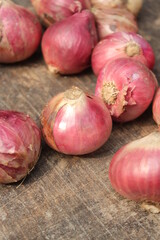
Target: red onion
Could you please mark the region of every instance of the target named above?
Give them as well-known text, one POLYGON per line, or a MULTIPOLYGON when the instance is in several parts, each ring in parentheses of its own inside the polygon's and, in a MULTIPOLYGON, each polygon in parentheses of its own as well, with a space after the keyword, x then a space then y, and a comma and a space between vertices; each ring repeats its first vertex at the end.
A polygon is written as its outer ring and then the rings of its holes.
POLYGON ((77 12, 81 12, 83 9, 90 8, 90 1, 88 0, 57 0, 59 1, 51 0, 31 0, 32 3, 38 15, 42 20, 45 25, 48 26, 52 25, 53 23, 64 19, 72 15, 77 12))
POLYGON ((143 4, 143 0, 91 0, 91 3, 93 7, 100 9, 102 9, 102 10, 106 8, 117 8, 122 7, 120 8, 125 8, 130 11, 135 15, 137 15, 139 12, 143 4))
POLYGON ((21 61, 29 57, 35 52, 37 48, 40 43, 42 31, 41 26, 37 19, 35 15, 23 7, 19 6, 8 0, 0 0, 0 18, 1 26, 0 49, 0 63, 12 63, 16 62, 21 61))
POLYGON ((1 110, 0 113, 0 183, 10 183, 19 181, 23 178, 32 170, 38 159, 40 154, 41 138, 41 134, 39 129, 34 122, 29 116, 22 113, 11 111, 5 111, 1 110))
POLYGON ((153 103, 152 111, 153 113, 153 118, 155 122, 156 122, 159 127, 160 125, 160 86, 157 90, 153 103))
POLYGON ((134 33, 117 32, 109 35, 104 39, 98 43, 94 49, 92 56, 92 67, 95 74, 98 75, 100 71, 109 60, 113 60, 119 58, 132 58, 136 60, 141 62, 151 69, 154 67, 155 59, 154 53, 149 43, 142 37, 141 36, 134 33))
POLYGON ((90 66, 90 60, 92 51, 97 42, 97 35, 93 15, 89 11, 85 10, 81 13, 77 13, 70 17, 55 24, 49 28, 48 28, 43 37, 42 42, 42 49, 44 58, 48 67, 50 71, 54 73, 69 74, 73 74, 78 73, 90 66))
POLYGON ((135 119, 141 115, 149 106, 154 96, 155 91, 157 86, 157 81, 154 75, 146 66, 139 62, 135 61, 131 59, 122 58, 124 59, 117 59, 108 63, 102 70, 99 75, 97 82, 96 89, 96 95, 102 98, 109 110, 115 121, 124 122, 130 121, 135 119))
POLYGON ((106 36, 115 32, 123 31, 124 32, 138 32, 138 27, 133 14, 128 11, 125 9, 120 9, 116 8, 110 9, 94 9, 93 7, 92 11, 94 15, 96 20, 99 38, 102 39, 106 37, 106 36))
POLYGON ((56 96, 47 104, 42 113, 41 119, 42 127, 43 134, 45 139, 49 146, 57 151, 67 154, 74 155, 81 155, 93 152, 102 146, 108 139, 111 133, 112 125, 112 121, 108 110, 105 106, 102 100, 92 95, 86 94, 83 91, 76 87, 72 87, 72 88, 63 93, 61 93, 56 96))
POLYGON ((159 202, 160 200, 160 132, 154 132, 147 136, 138 140, 132 142, 128 144, 123 147, 114 155, 109 168, 109 177, 112 185, 115 190, 123 196, 133 200, 143 201, 144 200, 159 202))

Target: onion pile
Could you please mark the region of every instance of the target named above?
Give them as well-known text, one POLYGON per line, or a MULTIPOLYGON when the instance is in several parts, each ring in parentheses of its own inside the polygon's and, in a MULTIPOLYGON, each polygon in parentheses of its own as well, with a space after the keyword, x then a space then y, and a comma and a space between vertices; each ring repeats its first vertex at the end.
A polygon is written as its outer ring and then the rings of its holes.
POLYGON ((4 111, 0 110, 0 183, 9 183, 16 182, 20 180, 26 176, 32 170, 36 163, 39 157, 41 148, 41 134, 39 129, 32 119, 29 116, 19 112, 9 111, 4 111))
POLYGON ((36 16, 29 11, 23 7, 19 6, 8 0, 0 1, 0 22, 1 26, 0 49, 0 63, 11 63, 18 62, 24 60, 32 55, 37 49, 40 43, 42 31, 41 26, 36 16))
MULTIPOLYGON (((134 120, 142 114, 149 107, 154 97, 153 108, 153 117, 159 128, 160 124, 160 87, 157 91, 158 83, 154 75, 149 69, 153 69, 155 62, 155 57, 151 46, 145 39, 135 33, 138 29, 133 14, 137 15, 142 5, 142 1, 126 1, 116 0, 118 1, 91 0, 93 11, 97 23, 99 39, 103 39, 96 46, 92 55, 92 68, 94 72, 98 77, 96 86, 95 95, 101 98, 109 110, 113 120, 119 122, 126 122, 134 120), (122 6, 131 11, 133 13, 128 13, 122 6)), ((139 201, 143 201, 160 202, 160 129, 143 138, 132 142, 123 147, 114 155, 109 168, 109 179, 114 189, 123 196, 129 199, 139 201)), ((155 206, 143 206, 147 209, 155 213, 160 212, 155 206)))
POLYGON ((149 43, 142 37, 141 36, 134 33, 117 32, 109 35, 103 40, 98 43, 94 49, 92 56, 92 68, 96 76, 97 75, 98 75, 100 71, 108 61, 113 60, 120 58, 131 58, 141 62, 151 69, 154 67, 155 59, 154 53, 149 43))
POLYGON ((49 26, 58 21, 60 21, 66 18, 71 16, 77 12, 81 12, 83 10, 87 8, 89 9, 90 7, 90 0, 55 0, 31 0, 32 3, 38 15, 41 19, 44 24, 44 25, 49 26))
POLYGON ((96 150, 102 146, 108 139, 111 133, 112 125, 112 121, 108 110, 100 99, 92 95, 86 94, 80 89, 76 87, 74 87, 64 92, 59 94, 52 99, 46 106, 43 111, 41 116, 42 130, 45 139, 49 146, 57 151, 67 154, 74 155, 80 155, 90 153, 96 150))
MULTIPOLYGON (((41 116, 42 133, 47 144, 53 149, 64 154, 77 155, 82 155, 94 152, 98 149, 109 139, 112 129, 112 120, 119 122, 127 122, 136 119, 148 108, 154 97, 153 108, 153 117, 158 126, 160 125, 160 87, 157 91, 157 79, 150 70, 154 67, 155 59, 153 51, 149 43, 137 33, 138 27, 135 19, 142 6, 143 0, 90 0, 57 0, 31 0, 37 14, 45 25, 49 27, 44 34, 42 41, 42 52, 46 63, 51 73, 70 74, 79 73, 90 66, 92 57, 92 67, 94 72, 98 77, 96 86, 95 95, 86 93, 77 87, 72 88, 53 97, 43 109, 41 116), (101 40, 98 44, 98 36, 101 40)), ((114 155, 109 168, 109 178, 114 189, 123 196, 138 201, 149 201, 160 202, 160 132, 159 130, 147 136, 124 146, 114 155)), ((38 160, 41 148, 41 132, 32 119, 23 113, 0 110, 0 183, 10 183, 19 181, 27 175, 34 167, 38 160)), ((0 40, 0 63, 11 63, 21 61, 32 55, 40 45, 42 31, 41 26, 34 14, 8 0, 2 0, 0 7, 1 35, 0 40)))

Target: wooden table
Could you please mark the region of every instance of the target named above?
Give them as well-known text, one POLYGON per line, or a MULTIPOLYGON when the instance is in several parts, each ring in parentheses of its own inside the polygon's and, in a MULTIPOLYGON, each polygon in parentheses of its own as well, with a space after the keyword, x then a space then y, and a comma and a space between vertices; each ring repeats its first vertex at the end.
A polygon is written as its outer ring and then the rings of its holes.
MULTIPOLYGON (((156 129, 150 108, 143 116, 133 122, 122 125, 120 124, 115 124, 110 139, 101 149, 94 153, 83 157, 72 157, 57 153, 44 144, 41 157, 35 169, 27 178, 21 186, 17 188, 18 184, 4 186, 0 186, 0 240, 21 240, 26 239, 45 240, 72 240, 88 239, 103 240, 156 240, 160 240, 160 215, 156 215, 143 211, 139 204, 127 200, 116 193, 111 187, 108 177, 108 167, 113 154, 122 146, 128 142, 146 135, 156 129)), ((42 109, 46 102, 54 95, 69 88, 70 86, 75 85, 89 91, 94 92, 96 79, 91 70, 89 70, 79 75, 71 77, 53 76, 47 69, 44 63, 40 50, 34 56, 25 62, 13 65, 0 65, 0 108, 5 109, 12 109, 24 112, 30 114, 36 121, 39 125, 39 116, 42 109)), ((154 70, 159 80, 160 74, 160 0, 145 0, 144 6, 139 18, 140 33, 150 42, 154 49, 156 54, 156 65, 154 70)), ((14 2, 30 6, 29 0, 18 0, 14 2)))

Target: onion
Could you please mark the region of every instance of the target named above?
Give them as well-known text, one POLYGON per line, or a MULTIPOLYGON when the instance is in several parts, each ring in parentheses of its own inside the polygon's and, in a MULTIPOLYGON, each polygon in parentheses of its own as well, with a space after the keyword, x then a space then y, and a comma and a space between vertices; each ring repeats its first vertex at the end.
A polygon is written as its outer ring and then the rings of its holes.
POLYGON ((106 36, 115 32, 123 31, 124 32, 138 32, 138 27, 134 17, 132 13, 131 13, 125 9, 102 9, 97 9, 93 8, 92 11, 94 15, 96 20, 99 38, 102 39, 106 37, 106 36))
POLYGON ((81 12, 83 9, 90 8, 90 1, 88 0, 57 0, 59 1, 51 0, 31 0, 32 3, 38 15, 46 26, 50 26, 51 25, 55 22, 62 20, 72 15, 77 12, 81 12))
POLYGON ((69 74, 73 74, 78 73, 90 66, 90 62, 91 56, 92 51, 97 42, 97 35, 93 15, 89 11, 85 10, 81 13, 77 13, 70 17, 57 23, 52 26, 48 28, 43 37, 42 42, 42 50, 44 58, 48 67, 50 71, 54 73, 69 74))
POLYGON ((21 61, 31 56, 35 52, 38 47, 40 43, 42 31, 41 26, 36 16, 29 11, 23 7, 19 6, 8 0, 0 0, 0 23, 1 27, 0 42, 0 63, 12 63, 21 61))
POLYGON ((112 121, 108 110, 105 106, 102 100, 92 95, 86 94, 80 89, 76 87, 72 87, 72 88, 63 93, 61 93, 56 96, 47 104, 42 113, 41 119, 42 127, 42 131, 45 139, 49 146, 59 152, 72 155, 81 155, 93 152, 102 146, 108 139, 111 133, 112 125, 112 121))
POLYGON ((157 90, 153 103, 152 111, 153 113, 153 118, 155 122, 156 122, 159 127, 160 125, 160 86, 157 90))
POLYGON ((157 81, 154 75, 146 66, 139 62, 135 61, 131 59, 122 58, 124 59, 117 59, 106 64, 100 73, 97 81, 96 90, 96 95, 102 98, 109 110, 115 121, 124 122, 130 121, 135 119, 141 115, 149 106, 154 96, 155 91, 157 87, 157 81))
POLYGON ((90 0, 93 7, 100 9, 113 8, 119 8, 117 7, 125 8, 130 11, 135 15, 137 15, 141 9, 143 4, 143 0, 133 0, 135 1, 131 0, 90 0))
POLYGON ((34 122, 29 116, 19 112, 9 111, 5 111, 1 110, 0 113, 0 183, 9 183, 16 182, 20 180, 26 176, 32 170, 36 163, 38 159, 40 154, 41 138, 41 134, 39 129, 34 122))
POLYGON ((138 140, 132 142, 128 144, 123 147, 114 155, 109 168, 109 177, 112 185, 115 190, 123 196, 133 200, 141 201, 145 200, 149 201, 160 202, 160 132, 154 132, 147 136, 138 140))
POLYGON ((92 56, 92 67, 95 74, 96 75, 98 75, 100 71, 109 60, 113 60, 119 58, 132 58, 136 60, 141 62, 151 69, 154 67, 155 59, 154 53, 149 43, 142 37, 141 36, 134 33, 117 32, 109 35, 104 39, 98 43, 94 49, 92 56))

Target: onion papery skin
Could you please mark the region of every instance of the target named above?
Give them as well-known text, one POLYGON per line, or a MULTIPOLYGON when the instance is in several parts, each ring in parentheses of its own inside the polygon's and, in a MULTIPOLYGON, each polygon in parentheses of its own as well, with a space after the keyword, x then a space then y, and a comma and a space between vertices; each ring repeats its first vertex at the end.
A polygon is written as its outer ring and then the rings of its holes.
POLYGON ((125 9, 114 8, 112 9, 99 9, 93 8, 92 11, 93 15, 94 14, 97 26, 98 35, 100 40, 103 39, 110 34, 114 33, 115 32, 122 32, 120 31, 127 32, 132 32, 136 33, 138 32, 138 28, 137 23, 135 20, 135 19, 134 15, 125 9))
POLYGON ((159 127, 160 125, 160 86, 157 90, 156 95, 155 95, 152 108, 154 122, 155 121, 159 127))
POLYGON ((160 202, 160 142, 160 131, 156 131, 145 137, 130 143, 121 148, 113 157, 109 169, 109 178, 112 185, 115 190, 123 196, 129 199, 140 201, 144 201, 144 200, 156 202, 160 202))
POLYGON ((31 0, 32 3, 37 13, 37 14, 40 18, 45 26, 50 26, 54 23, 58 21, 60 21, 69 17, 78 12, 80 12, 85 9, 89 9, 90 7, 90 1, 88 0, 57 0, 59 1, 51 0, 31 0))
POLYGON ((100 71, 104 66, 109 61, 120 58, 131 58, 141 62, 151 69, 154 67, 155 62, 155 58, 153 50, 149 43, 142 37, 140 35, 133 33, 118 32, 111 34, 97 44, 93 51, 92 56, 92 68, 96 76, 97 75, 98 75, 100 71))
POLYGON ((86 94, 83 91, 76 87, 73 87, 65 92, 61 93, 56 96, 47 104, 42 113, 41 118, 42 130, 44 138, 48 145, 53 149, 59 152, 71 155, 81 155, 90 153, 96 150, 102 146, 108 139, 111 133, 112 127, 112 122, 110 114, 108 110, 102 100, 92 95, 86 94))
POLYGON ((36 16, 28 10, 23 7, 19 6, 8 0, 0 0, 0 24, 1 28, 0 39, 0 63, 13 63, 21 61, 26 59, 30 57, 37 49, 40 43, 41 39, 42 31, 41 26, 36 16))
POLYGON ((126 122, 131 121, 135 119, 141 115, 149 106, 153 99, 155 91, 157 87, 157 80, 154 75, 146 66, 141 63, 131 59, 121 58, 123 59, 117 59, 112 61, 105 65, 105 66, 101 71, 98 77, 96 86, 95 95, 103 99, 106 104, 107 108, 109 109, 114 121, 122 122, 126 122))
POLYGON ((99 9, 103 9, 101 10, 108 8, 125 8, 131 12, 136 16, 137 16, 142 7, 143 3, 143 0, 125 0, 127 1, 121 0, 91 0, 92 7, 98 8, 99 9))
POLYGON ((42 42, 42 50, 45 61, 48 66, 49 70, 54 73, 69 74, 74 74, 79 73, 90 66, 91 58, 92 51, 97 43, 97 34, 93 15, 87 10, 85 10, 81 13, 77 13, 70 17, 57 23, 52 26, 48 28, 43 37, 42 42))
POLYGON ((11 183, 16 182, 20 180, 26 176, 32 170, 36 163, 39 157, 41 148, 41 133, 39 129, 33 120, 29 116, 19 112, 1 110, 0 113, 0 183, 11 183))

